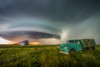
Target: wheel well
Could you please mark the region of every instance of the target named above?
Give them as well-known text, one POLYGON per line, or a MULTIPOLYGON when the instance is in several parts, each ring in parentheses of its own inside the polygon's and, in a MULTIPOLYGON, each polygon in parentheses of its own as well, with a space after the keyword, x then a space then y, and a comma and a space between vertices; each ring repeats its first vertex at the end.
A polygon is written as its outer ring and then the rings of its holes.
POLYGON ((70 50, 74 50, 76 49, 72 49, 70 50))
POLYGON ((77 51, 74 50, 76 49, 71 49, 69 53, 72 54, 77 51))
POLYGON ((69 51, 74 50, 76 53, 76 50, 74 49, 72 49, 69 51))

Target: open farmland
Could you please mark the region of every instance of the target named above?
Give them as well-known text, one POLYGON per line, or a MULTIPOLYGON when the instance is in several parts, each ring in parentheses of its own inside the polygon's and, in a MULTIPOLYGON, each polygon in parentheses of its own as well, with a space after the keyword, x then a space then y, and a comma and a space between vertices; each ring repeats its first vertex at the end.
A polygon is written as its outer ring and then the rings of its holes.
POLYGON ((93 50, 85 51, 77 52, 70 55, 69 53, 69 55, 65 55, 58 52, 60 51, 56 48, 58 46, 49 46, 51 45, 43 46, 19 46, 15 45, 17 46, 10 45, 12 46, 7 46, 8 45, 4 46, 0 46, 0 67, 99 67, 100 65, 100 46, 98 45, 97 44, 96 49, 94 52, 93 50))

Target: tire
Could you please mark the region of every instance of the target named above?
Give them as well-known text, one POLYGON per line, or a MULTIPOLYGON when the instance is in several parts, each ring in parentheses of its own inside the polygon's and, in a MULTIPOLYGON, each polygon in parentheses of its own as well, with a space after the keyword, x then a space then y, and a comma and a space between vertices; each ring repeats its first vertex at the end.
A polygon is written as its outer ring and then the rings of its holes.
POLYGON ((95 47, 92 47, 92 50, 95 50, 95 47))
POLYGON ((70 50, 70 54, 72 54, 76 52, 74 51, 76 50, 72 49, 70 50))
POLYGON ((87 46, 86 50, 90 50, 89 46, 88 48, 87 46))

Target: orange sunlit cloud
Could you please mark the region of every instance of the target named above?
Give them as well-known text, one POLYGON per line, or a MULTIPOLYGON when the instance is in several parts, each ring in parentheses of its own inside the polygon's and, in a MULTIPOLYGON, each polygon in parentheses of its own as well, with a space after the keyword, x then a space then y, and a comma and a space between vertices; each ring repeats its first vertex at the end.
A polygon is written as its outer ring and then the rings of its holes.
POLYGON ((29 43, 32 45, 41 45, 43 43, 36 41, 29 43))
MULTIPOLYGON (((0 44, 16 44, 17 42, 7 40, 1 37, 0 38, 0 44)), ((30 42, 31 45, 42 45, 42 43, 37 41, 33 41, 35 42, 30 42)))

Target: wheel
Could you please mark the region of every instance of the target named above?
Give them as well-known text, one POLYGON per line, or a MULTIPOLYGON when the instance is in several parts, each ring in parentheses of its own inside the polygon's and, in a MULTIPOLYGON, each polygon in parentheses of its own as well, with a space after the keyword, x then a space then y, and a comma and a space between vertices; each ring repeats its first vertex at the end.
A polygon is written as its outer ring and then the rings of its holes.
POLYGON ((90 50, 89 46, 88 48, 87 46, 86 50, 90 50))
POLYGON ((76 50, 72 49, 70 50, 70 54, 72 54, 76 52, 74 51, 76 50))
POLYGON ((92 47, 92 50, 95 50, 95 47, 92 47))

